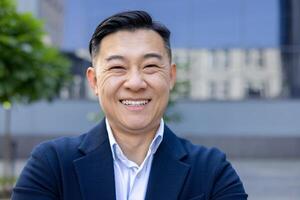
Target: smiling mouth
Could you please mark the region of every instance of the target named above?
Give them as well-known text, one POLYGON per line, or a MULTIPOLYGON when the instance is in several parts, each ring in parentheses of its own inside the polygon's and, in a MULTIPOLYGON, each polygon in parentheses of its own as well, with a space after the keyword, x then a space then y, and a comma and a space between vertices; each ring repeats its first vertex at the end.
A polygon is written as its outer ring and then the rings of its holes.
POLYGON ((152 99, 145 99, 143 100, 120 100, 120 101, 123 105, 130 106, 143 106, 148 104, 151 100, 152 99))

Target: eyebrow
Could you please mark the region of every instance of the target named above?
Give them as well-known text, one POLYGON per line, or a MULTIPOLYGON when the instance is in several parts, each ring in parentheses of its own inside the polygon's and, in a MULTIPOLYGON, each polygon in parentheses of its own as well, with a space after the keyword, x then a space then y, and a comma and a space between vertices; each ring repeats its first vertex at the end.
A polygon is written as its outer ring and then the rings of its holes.
POLYGON ((162 60, 162 55, 155 53, 148 53, 143 56, 145 59, 148 58, 156 58, 160 60, 162 60))
POLYGON ((112 60, 124 60, 125 58, 123 56, 119 55, 112 55, 107 58, 105 60, 108 62, 112 60))
MULTIPOLYGON (((162 60, 163 58, 161 57, 163 56, 157 53, 148 53, 143 56, 144 59, 151 58, 158 58, 156 59, 162 60)), ((112 60, 122 60, 122 61, 126 59, 122 56, 120 55, 112 55, 107 58, 105 60, 108 62, 112 60)))

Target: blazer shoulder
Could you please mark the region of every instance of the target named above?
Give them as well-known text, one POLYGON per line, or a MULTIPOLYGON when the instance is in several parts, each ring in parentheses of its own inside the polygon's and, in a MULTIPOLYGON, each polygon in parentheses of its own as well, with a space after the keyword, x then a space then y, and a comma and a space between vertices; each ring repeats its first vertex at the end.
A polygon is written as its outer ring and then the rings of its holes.
POLYGON ((64 156, 68 155, 72 157, 76 154, 78 154, 78 148, 81 143, 86 136, 87 135, 85 132, 84 134, 77 136, 75 136, 61 137, 45 141, 37 145, 33 150, 31 154, 31 156, 35 157, 44 158, 50 158, 50 160, 52 160, 51 158, 55 158, 52 156, 64 156))
POLYGON ((225 154, 224 152, 219 149, 215 147, 209 147, 202 145, 198 144, 194 144, 190 141, 186 139, 180 138, 179 139, 179 140, 182 145, 188 154, 188 155, 193 157, 193 156, 197 157, 199 156, 202 158, 209 158, 214 160, 216 159, 220 159, 224 158, 225 154))
POLYGON ((31 156, 41 158, 42 160, 47 158, 50 161, 54 161, 59 159, 61 162, 65 162, 72 161, 78 158, 95 149, 105 141, 107 137, 105 131, 106 131, 104 119, 102 121, 90 130, 89 131, 78 136, 61 137, 43 142, 35 147, 32 152, 31 156))
POLYGON ((14 188, 13 193, 12 199, 60 199, 63 195, 61 188, 66 180, 70 181, 74 177, 74 172, 72 169, 72 161, 81 156, 78 150, 78 146, 86 135, 84 134, 76 137, 63 137, 43 142, 34 148, 29 159, 23 169, 14 188))
POLYGON ((234 169, 231 164, 227 159, 225 153, 218 149, 214 147, 210 148, 200 145, 196 145, 187 140, 179 138, 180 141, 187 153, 184 162, 190 164, 191 168, 191 172, 190 172, 193 176, 194 181, 190 181, 193 185, 197 185, 199 179, 201 183, 206 183, 205 186, 206 187, 205 191, 210 191, 205 195, 213 197, 213 199, 223 198, 227 200, 228 199, 246 199, 247 195, 245 192, 243 185, 238 175, 234 169))
POLYGON ((187 153, 186 160, 192 164, 201 165, 202 167, 205 166, 211 169, 215 168, 219 164, 225 161, 226 161, 226 154, 222 151, 219 149, 215 147, 208 147, 201 145, 197 145, 185 139, 181 138, 179 138, 179 140, 186 152, 187 153))

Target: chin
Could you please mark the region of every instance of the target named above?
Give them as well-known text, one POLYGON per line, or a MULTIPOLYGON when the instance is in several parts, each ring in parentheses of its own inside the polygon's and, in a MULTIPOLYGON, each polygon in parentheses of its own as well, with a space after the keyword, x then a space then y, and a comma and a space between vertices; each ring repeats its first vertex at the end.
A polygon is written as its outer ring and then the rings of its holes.
POLYGON ((147 125, 142 123, 128 123, 127 126, 129 129, 137 130, 144 129, 145 129, 147 125))
POLYGON ((148 122, 142 122, 134 121, 136 122, 131 123, 133 122, 126 123, 126 125, 127 129, 135 131, 142 130, 140 131, 147 130, 149 129, 148 125, 149 127, 150 122, 146 123, 148 122))

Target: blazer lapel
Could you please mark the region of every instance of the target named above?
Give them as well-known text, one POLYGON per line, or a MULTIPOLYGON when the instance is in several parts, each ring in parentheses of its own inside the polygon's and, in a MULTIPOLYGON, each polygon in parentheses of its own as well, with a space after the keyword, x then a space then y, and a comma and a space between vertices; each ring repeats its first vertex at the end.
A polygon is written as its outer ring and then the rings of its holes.
POLYGON ((114 175, 113 160, 110 147, 105 124, 105 119, 101 123, 88 133, 80 145, 79 150, 85 155, 80 158, 73 161, 78 178, 83 199, 90 200, 97 200, 101 199, 112 200, 116 199, 115 196, 115 188, 114 175))
POLYGON ((184 183, 186 177, 189 171, 190 167, 189 165, 181 161, 186 155, 186 153, 178 139, 171 131, 168 127, 165 126, 164 134, 164 138, 157 151, 154 156, 151 170, 150 174, 146 196, 146 200, 153 200, 166 199, 171 200, 178 199, 179 194, 184 183))

